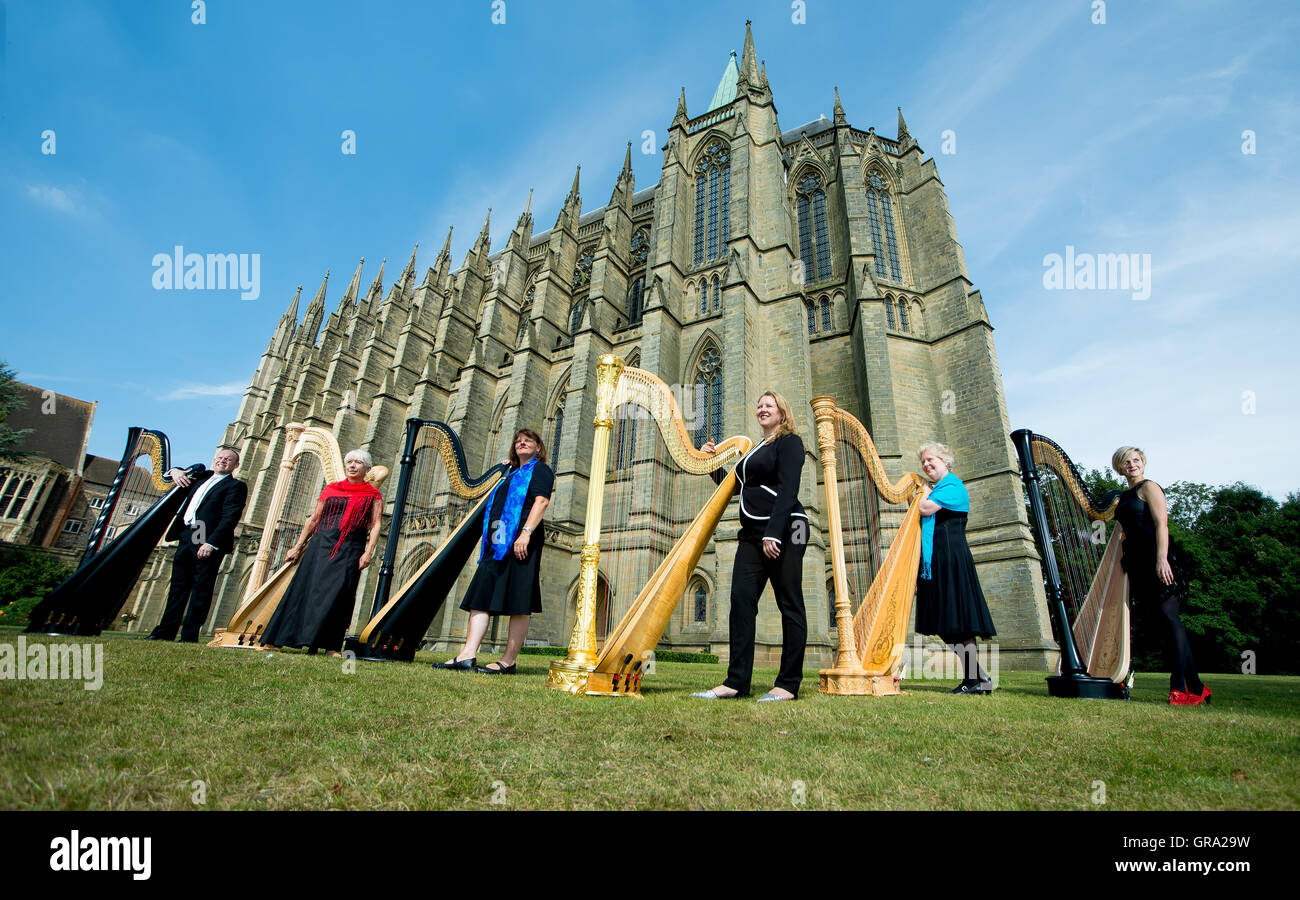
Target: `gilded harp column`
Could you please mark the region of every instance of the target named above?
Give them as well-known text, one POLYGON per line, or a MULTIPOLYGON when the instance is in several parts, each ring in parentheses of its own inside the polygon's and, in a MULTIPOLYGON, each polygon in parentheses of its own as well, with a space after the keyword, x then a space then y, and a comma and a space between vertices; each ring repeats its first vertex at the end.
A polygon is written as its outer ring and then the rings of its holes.
POLYGON ((871 678, 861 664, 854 638, 854 629, 846 567, 837 473, 835 410, 834 398, 822 396, 812 399, 826 499, 827 531, 832 559, 838 644, 834 667, 819 671, 822 693, 858 695, 871 693, 871 678))
POLYGON ((608 353, 601 357, 597 365, 597 410, 594 422, 595 430, 590 468, 584 540, 580 560, 580 570, 575 619, 567 656, 551 663, 547 683, 551 687, 573 693, 585 692, 588 676, 596 668, 597 650, 595 622, 600 533, 604 494, 605 473, 610 433, 612 429, 616 386, 626 364, 623 359, 608 353))
POLYGON ((279 472, 274 486, 268 512, 242 603, 246 603, 254 596, 265 580, 274 536, 274 525, 285 502, 295 461, 295 453, 299 440, 306 426, 300 423, 290 423, 285 426, 286 439, 279 472))

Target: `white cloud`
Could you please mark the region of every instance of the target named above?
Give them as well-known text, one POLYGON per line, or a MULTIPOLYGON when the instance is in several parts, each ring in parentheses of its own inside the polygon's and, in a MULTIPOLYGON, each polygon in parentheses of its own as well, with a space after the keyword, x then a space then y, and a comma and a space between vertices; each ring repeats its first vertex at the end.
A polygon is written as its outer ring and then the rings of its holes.
POLYGON ((79 190, 71 186, 63 187, 48 185, 27 185, 26 190, 28 197, 40 205, 52 210, 77 217, 85 217, 91 213, 91 209, 85 202, 79 190))
POLYGON ((158 398, 163 401, 186 400, 204 397, 216 397, 233 396, 242 394, 247 385, 242 381, 216 385, 210 385, 189 383, 175 389, 166 395, 158 398))

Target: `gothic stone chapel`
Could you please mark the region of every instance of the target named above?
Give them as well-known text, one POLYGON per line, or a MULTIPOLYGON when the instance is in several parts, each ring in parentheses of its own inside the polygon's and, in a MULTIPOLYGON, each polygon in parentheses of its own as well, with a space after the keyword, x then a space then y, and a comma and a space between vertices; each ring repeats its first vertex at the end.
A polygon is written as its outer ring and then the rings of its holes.
MULTIPOLYGON (((836 89, 833 114, 784 131, 748 25, 739 62, 733 52, 708 107, 691 116, 683 89, 668 129, 658 184, 635 190, 629 147, 607 205, 584 212, 577 175, 552 227, 535 234, 531 197, 502 250, 492 252, 487 221, 459 269, 450 264, 450 238, 417 284, 415 253, 385 298, 382 267, 363 297, 360 265, 333 313, 325 315, 328 273, 299 323, 297 295, 281 318, 223 441, 239 446, 251 491, 236 552, 227 559, 209 627, 224 626, 242 597, 283 452, 285 423, 300 422, 332 430, 343 450, 362 446, 397 475, 407 417, 444 420, 458 432, 474 474, 503 458, 516 428, 535 427, 547 442, 558 482, 546 516, 542 614, 533 620, 529 641, 566 646, 572 628, 593 430, 597 360, 610 352, 698 398, 693 420, 695 443, 741 433, 758 436, 752 413, 760 392, 771 387, 789 398, 807 453, 800 496, 812 522, 803 580, 809 627, 808 665, 829 664, 836 644, 829 554, 820 527, 823 499, 810 399, 828 394, 867 426, 893 480, 918 469, 917 448, 930 439, 950 444, 971 497, 969 538, 997 630, 1002 666, 1043 668, 1056 654, 1023 501, 990 319, 969 277, 938 171, 899 116, 896 140, 850 126, 836 89)), ((663 637, 662 647, 727 653, 730 573, 738 524, 733 502, 663 637)), ((168 574, 166 554, 156 554, 136 595, 134 628, 150 628, 162 611, 168 574)), ((471 561, 427 636, 434 650, 459 644, 467 621, 457 604, 475 564, 471 561)), ((760 606, 756 665, 775 665, 780 652, 780 619, 769 589, 760 606)), ((369 567, 358 595, 353 635, 369 617, 378 565, 369 567)), ((606 594, 597 629, 616 623, 633 598, 606 594)), ((382 485, 390 514, 397 478, 382 485)))

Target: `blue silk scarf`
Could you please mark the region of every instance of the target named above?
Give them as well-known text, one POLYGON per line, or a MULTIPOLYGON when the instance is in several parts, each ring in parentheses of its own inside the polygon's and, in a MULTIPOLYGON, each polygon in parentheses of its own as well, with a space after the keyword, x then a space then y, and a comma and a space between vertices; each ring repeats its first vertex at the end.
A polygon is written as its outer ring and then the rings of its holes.
POLYGON ((502 487, 500 482, 492 490, 485 505, 481 549, 479 560, 481 562, 490 544, 494 560, 503 560, 513 544, 523 513, 523 507, 534 470, 538 461, 535 457, 513 474, 510 479, 504 507, 498 521, 499 527, 493 529, 491 519, 495 494, 502 487))
MULTIPOLYGON (((950 472, 934 485, 928 498, 943 508, 956 512, 968 513, 970 506, 968 493, 962 481, 950 472)), ((922 533, 921 547, 922 557, 922 565, 921 578, 928 580, 932 578, 931 566, 935 523, 935 515, 921 517, 922 533)))

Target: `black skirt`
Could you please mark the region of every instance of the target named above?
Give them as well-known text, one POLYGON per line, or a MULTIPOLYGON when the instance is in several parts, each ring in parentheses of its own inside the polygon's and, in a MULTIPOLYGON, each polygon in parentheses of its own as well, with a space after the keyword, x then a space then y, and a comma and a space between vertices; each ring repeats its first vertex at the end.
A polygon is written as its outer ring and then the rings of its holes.
POLYGON ((359 565, 368 537, 368 527, 357 526, 334 553, 345 498, 329 498, 321 523, 306 549, 291 582, 260 639, 261 643, 283 647, 304 647, 340 650, 353 613, 361 572, 359 565))
POLYGON ((919 634, 955 637, 973 636, 988 639, 996 634, 965 535, 967 514, 941 509, 936 514, 931 565, 932 579, 918 578, 916 624, 915 630, 919 634))

